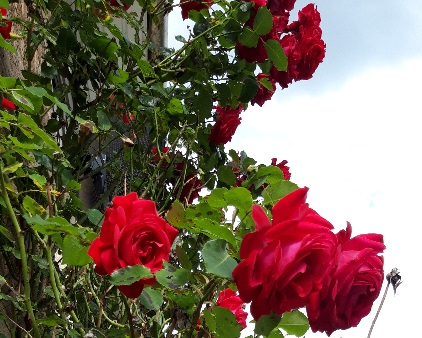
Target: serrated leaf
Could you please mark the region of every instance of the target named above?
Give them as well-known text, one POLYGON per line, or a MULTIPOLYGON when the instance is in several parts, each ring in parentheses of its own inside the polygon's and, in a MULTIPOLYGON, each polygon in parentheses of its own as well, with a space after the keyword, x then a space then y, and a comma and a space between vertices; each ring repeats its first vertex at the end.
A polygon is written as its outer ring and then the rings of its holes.
POLYGON ((151 271, 146 267, 142 265, 136 265, 134 266, 130 266, 123 268, 117 270, 112 273, 110 279, 110 283, 117 286, 124 285, 130 285, 140 280, 140 279, 149 278, 153 277, 151 271))
POLYGON ((296 335, 294 336, 300 337, 304 335, 308 331, 309 327, 309 322, 307 317, 301 312, 297 310, 293 310, 292 312, 288 312, 284 313, 282 317, 280 322, 279 327, 286 331, 289 334, 296 335))
POLYGON ((218 168, 217 173, 218 179, 222 182, 230 186, 232 186, 236 181, 236 177, 231 167, 227 166, 223 166, 218 168))
POLYGON ((142 74, 145 78, 156 78, 157 76, 154 71, 152 67, 149 62, 141 59, 138 59, 137 62, 142 74))
POLYGON ((20 103, 24 108, 31 112, 34 112, 34 106, 30 99, 26 96, 18 92, 23 92, 21 91, 14 90, 13 92, 12 90, 12 95, 16 101, 20 103))
POLYGON ((298 189, 298 187, 295 183, 288 181, 282 181, 275 183, 268 186, 262 191, 262 196, 264 199, 264 204, 267 205, 274 205, 276 202, 289 193, 297 189, 298 189))
POLYGON ((95 209, 88 209, 87 211, 86 209, 86 214, 88 218, 88 219, 92 224, 97 225, 99 224, 103 217, 103 215, 99 210, 95 209))
POLYGON ((183 113, 183 106, 180 100, 176 98, 172 98, 168 104, 167 107, 167 111, 172 115, 178 115, 183 113))
POLYGON ((266 41, 265 40, 264 45, 269 59, 279 71, 285 71, 287 68, 287 58, 285 54, 283 49, 278 41, 273 39, 270 39, 266 41))
POLYGON ((204 218, 199 218, 193 219, 193 223, 194 223, 196 228, 202 233, 206 235, 212 239, 223 239, 235 247, 237 246, 236 239, 232 231, 223 225, 220 225, 220 223, 203 217, 204 218))
POLYGON ((63 246, 62 250, 63 258, 63 263, 72 266, 83 266, 91 262, 91 257, 87 255, 88 246, 82 244, 78 238, 72 235, 66 235, 63 241, 63 246))
POLYGON ((214 306, 212 311, 213 317, 214 315, 215 320, 218 325, 216 325, 216 338, 236 338, 240 337, 240 331, 242 330, 242 326, 238 323, 235 316, 229 309, 220 307, 218 306, 214 306))
POLYGON ((188 282, 190 276, 188 272, 184 269, 178 269, 165 261, 163 269, 155 273, 155 275, 157 282, 166 287, 170 289, 175 289, 179 288, 188 282))
POLYGON ((46 184, 46 177, 41 175, 35 174, 34 174, 29 175, 29 176, 35 185, 41 190, 43 190, 46 184))
POLYGON ((26 195, 23 200, 22 205, 25 210, 31 215, 36 215, 36 214, 40 215, 44 215, 46 212, 45 208, 37 203, 35 200, 30 197, 31 196, 26 195))
POLYGON ((225 199, 228 204, 233 206, 241 210, 245 210, 247 211, 251 210, 252 204, 252 198, 251 194, 249 190, 243 187, 232 187, 231 189, 227 191, 224 195, 225 199))
POLYGON ((147 309, 156 311, 160 308, 163 303, 163 297, 160 290, 153 289, 149 287, 145 287, 142 292, 139 298, 140 301, 147 309))
POLYGON ((172 226, 177 227, 183 227, 183 226, 186 222, 185 216, 184 215, 185 211, 183 205, 179 200, 173 202, 170 208, 167 212, 165 216, 166 219, 172 226))
POLYGON ((255 329, 254 332, 258 335, 268 336, 278 325, 282 317, 274 313, 269 314, 271 315, 264 315, 259 318, 255 325, 255 329))
POLYGON ((253 26, 253 30, 260 36, 268 34, 270 32, 273 25, 273 18, 271 13, 267 7, 266 6, 262 6, 258 8, 254 21, 253 26))
POLYGON ((259 37, 259 35, 248 27, 245 27, 245 28, 239 35, 238 39, 241 44, 246 47, 251 48, 256 48, 258 43, 259 37))
POLYGON ((207 196, 206 200, 211 207, 216 208, 224 208, 228 206, 228 205, 225 199, 224 195, 228 190, 225 188, 216 188, 212 190, 211 195, 207 196))
POLYGON ((80 234, 77 228, 71 225, 68 221, 61 217, 57 216, 45 219, 41 218, 41 216, 37 214, 32 217, 25 213, 24 217, 28 224, 30 224, 34 230, 46 235, 51 235, 56 233, 65 234, 71 234, 77 236, 80 234))
POLYGON ((237 266, 237 262, 227 254, 226 247, 226 241, 219 239, 206 242, 202 250, 202 254, 207 272, 211 273, 224 278, 232 279, 232 271, 237 266))

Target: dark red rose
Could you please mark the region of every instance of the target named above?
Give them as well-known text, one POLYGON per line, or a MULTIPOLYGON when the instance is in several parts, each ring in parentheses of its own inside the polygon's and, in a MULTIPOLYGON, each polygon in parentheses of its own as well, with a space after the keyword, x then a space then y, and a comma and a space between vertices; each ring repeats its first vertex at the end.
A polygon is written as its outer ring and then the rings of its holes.
POLYGON ((225 144, 231 140, 237 128, 241 122, 240 114, 244 108, 240 105, 235 109, 228 106, 224 108, 222 107, 217 107, 216 112, 218 116, 217 120, 212 129, 208 140, 216 145, 225 144))
POLYGON ((281 314, 287 311, 305 306, 311 293, 321 290, 327 280, 327 275, 333 270, 335 253, 337 248, 337 237, 331 230, 333 226, 307 205, 306 198, 308 188, 301 188, 287 195, 275 204, 272 210, 272 223, 268 218, 264 210, 259 205, 254 205, 252 209, 252 217, 256 226, 255 231, 245 235, 241 244, 240 251, 241 262, 237 265, 232 274, 239 291, 239 295, 244 302, 251 302, 251 313, 255 320, 272 312, 281 314))
POLYGON ((9 108, 7 109, 15 110, 17 108, 15 104, 9 100, 4 98, 3 97, 1 104, 4 108, 9 108))
POLYGON ((127 111, 125 103, 118 102, 114 94, 111 94, 110 99, 114 101, 112 101, 112 105, 114 109, 115 114, 121 118, 123 123, 128 124, 129 124, 135 119, 135 115, 134 114, 127 111))
POLYGON ((326 288, 312 294, 306 308, 311 328, 313 332, 321 331, 330 336, 335 330, 346 329, 357 326, 363 317, 367 316, 370 312, 374 301, 379 295, 384 280, 383 257, 378 255, 385 249, 382 234, 364 234, 351 238, 352 227, 348 222, 346 230, 342 230, 337 234, 338 240, 338 260, 331 281, 326 288))
POLYGON ((319 38, 315 37, 308 37, 310 38, 302 39, 298 47, 301 51, 301 57, 300 61, 296 64, 296 72, 295 81, 303 80, 307 80, 311 78, 319 65, 323 60, 325 56, 325 45, 324 41, 319 38))
POLYGON ((261 73, 257 75, 257 79, 259 84, 259 87, 257 92, 254 97, 251 101, 252 106, 253 105, 257 104, 262 107, 263 104, 268 100, 270 100, 274 93, 276 89, 276 87, 275 80, 269 77, 265 74, 261 73), (266 78, 271 82, 272 86, 272 91, 263 86, 260 82, 261 78, 262 79, 266 78))
POLYGON ((182 16, 183 20, 187 19, 189 17, 188 15, 191 10, 199 11, 203 9, 209 8, 212 4, 212 0, 198 0, 200 1, 194 0, 181 0, 180 3, 181 10, 182 12, 182 16))
POLYGON ((163 147, 159 153, 156 146, 154 146, 153 148, 152 146, 151 152, 153 156, 151 160, 152 163, 157 164, 161 161, 161 167, 166 168, 168 167, 170 161, 169 150, 170 152, 170 147, 163 147))
MULTIPOLYGON (((110 5, 116 7, 122 7, 125 9, 123 10, 127 10, 132 6, 125 4, 123 4, 123 6, 116 0, 110 0, 110 5)), ((123 1, 120 2, 123 3, 123 1)))
MULTIPOLYGON (((0 24, 0 33, 4 39, 10 39, 11 37, 10 32, 11 34, 12 25, 12 21, 4 19, 2 19, 2 21, 0 24)), ((0 8, 0 10, 2 17, 6 16, 7 14, 7 9, 3 8, 0 8)))
POLYGON ((291 174, 289 171, 290 167, 289 167, 285 165, 289 162, 286 160, 284 160, 278 163, 277 162, 277 158, 272 158, 272 160, 271 165, 276 166, 282 171, 284 176, 284 180, 290 180, 291 176, 291 174))
POLYGON ((221 291, 217 300, 216 305, 225 308, 229 309, 235 316, 238 323, 244 328, 248 325, 246 324, 247 314, 243 307, 244 303, 240 297, 235 294, 237 293, 229 288, 225 289, 225 290, 221 291))
MULTIPOLYGON (((161 217, 157 213, 155 203, 149 200, 139 199, 134 191, 126 196, 116 196, 112 201, 112 207, 107 208, 99 236, 91 244, 88 253, 94 260, 96 272, 101 275, 109 275, 114 271, 128 266, 143 265, 150 269, 152 273, 162 269, 163 260, 168 261, 171 246, 179 231, 172 227, 161 217)), ((135 298, 140 295, 145 285, 149 285, 155 283, 155 278, 149 278, 140 280, 130 285, 118 286, 119 290, 129 298, 135 298)))
POLYGON ((280 15, 282 13, 288 12, 292 10, 296 1, 297 0, 268 0, 267 2, 267 6, 271 13, 274 14, 280 15))
POLYGON ((309 35, 321 38, 322 34, 322 31, 320 27, 321 17, 319 12, 314 4, 309 4, 298 12, 298 20, 293 22, 287 27, 286 31, 295 32, 299 32, 303 35, 309 35))
POLYGON ((191 174, 186 176, 185 180, 179 199, 182 202, 186 205, 192 204, 193 201, 199 197, 199 193, 203 187, 204 183, 198 178, 196 174, 191 174))

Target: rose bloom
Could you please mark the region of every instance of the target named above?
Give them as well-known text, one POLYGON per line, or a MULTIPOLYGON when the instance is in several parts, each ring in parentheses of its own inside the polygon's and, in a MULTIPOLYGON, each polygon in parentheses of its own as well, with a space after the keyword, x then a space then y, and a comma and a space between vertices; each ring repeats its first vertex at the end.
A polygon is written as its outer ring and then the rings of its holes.
MULTIPOLYGON (((2 21, 0 25, 0 33, 4 39, 10 39, 11 37, 10 32, 11 34, 12 25, 12 21, 4 19, 2 19, 2 21)), ((7 9, 3 8, 0 7, 0 11, 2 16, 3 17, 7 15, 7 9)))
POLYGON ((272 158, 272 160, 271 165, 276 166, 283 172, 284 180, 290 180, 291 176, 291 174, 289 171, 290 167, 289 167, 285 165, 289 162, 286 160, 284 160, 280 162, 277 164, 277 158, 272 158))
POLYGON ((339 255, 334 274, 328 287, 311 295, 307 308, 308 319, 313 332, 321 331, 330 336, 335 330, 346 329, 357 326, 363 317, 367 316, 370 312, 374 301, 379 295, 384 280, 383 257, 378 255, 385 249, 382 234, 364 234, 351 238, 352 227, 348 222, 346 230, 342 230, 337 234, 339 255))
POLYGON ((221 291, 217 300, 216 305, 225 308, 229 309, 235 316, 238 323, 244 328, 248 325, 246 324, 247 314, 243 307, 244 303, 240 297, 235 294, 237 293, 229 288, 225 289, 225 290, 221 291))
MULTIPOLYGON (((116 0, 110 0, 110 5, 114 7, 122 7, 125 9, 123 10, 127 10, 132 6, 125 4, 123 4, 123 6, 116 0)), ((122 1, 121 1, 122 3, 124 2, 122 1)))
POLYGON ((240 251, 241 262, 237 265, 232 274, 239 291, 239 295, 244 302, 252 302, 250 307, 252 315, 256 321, 263 315, 269 315, 272 311, 277 314, 281 314, 287 311, 305 306, 311 294, 320 290, 328 281, 329 272, 333 270, 335 253, 337 248, 337 237, 331 230, 333 226, 307 205, 306 198, 309 189, 305 187, 294 191, 277 202, 272 209, 272 223, 262 208, 256 204, 252 208, 252 217, 256 226, 255 231, 245 235, 241 244, 240 251))
POLYGON ((240 105, 235 109, 230 108, 229 106, 224 108, 219 106, 216 109, 218 116, 217 120, 212 129, 208 140, 216 145, 225 144, 231 140, 237 128, 241 122, 240 114, 244 108, 240 105))
POLYGON ((180 3, 181 10, 182 12, 182 16, 183 20, 187 19, 189 17, 188 15, 191 10, 199 11, 203 9, 209 8, 212 4, 212 0, 204 0, 200 1, 192 0, 181 0, 180 3))
POLYGON ((5 108, 12 109, 10 110, 15 110, 17 108, 15 104, 11 101, 7 99, 3 98, 1 102, 1 105, 5 108))
MULTIPOLYGON (((150 269, 152 273, 162 269, 162 259, 168 261, 171 246, 177 235, 178 231, 167 223, 162 217, 158 216, 154 201, 139 199, 136 192, 123 196, 116 196, 112 201, 112 206, 106 209, 104 220, 99 236, 92 242, 87 254, 92 257, 96 265, 94 270, 101 275, 111 275, 113 271, 129 266, 142 265, 150 269)), ((129 298, 135 298, 140 295, 145 285, 155 284, 155 278, 146 278, 129 285, 117 286, 120 291, 129 298)))
POLYGON ((274 93, 276 89, 275 80, 262 73, 261 73, 257 75, 257 81, 258 79, 259 86, 258 90, 251 102, 252 105, 258 104, 261 107, 268 100, 270 100, 274 93), (272 90, 273 91, 269 90, 260 83, 259 82, 262 78, 268 78, 270 81, 272 85, 272 90))

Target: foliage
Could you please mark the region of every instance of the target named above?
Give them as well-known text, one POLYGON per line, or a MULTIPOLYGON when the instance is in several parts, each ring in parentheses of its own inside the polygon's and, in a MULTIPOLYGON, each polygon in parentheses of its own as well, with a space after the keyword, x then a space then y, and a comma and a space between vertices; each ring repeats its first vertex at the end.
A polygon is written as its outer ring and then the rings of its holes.
MULTIPOLYGON (((11 17, 13 1, 1 0, 3 21, 12 32, 0 36, 0 48, 16 54, 15 41, 24 41, 28 68, 20 70, 21 77, 0 76, 0 156, 1 177, 0 214, 0 306, 5 310, 0 319, 11 335, 82 337, 237 337, 242 329, 230 307, 216 306, 217 297, 223 289, 238 289, 231 275, 240 260, 239 251, 243 238, 256 229, 251 213, 254 204, 261 204, 269 215, 277 201, 296 189, 284 164, 262 165, 242 152, 225 149, 241 120, 240 114, 252 103, 264 104, 274 94, 276 81, 283 89, 293 81, 310 78, 326 52, 319 27, 319 14, 313 6, 299 13, 299 20, 287 25, 292 6, 243 1, 183 2, 144 0, 78 0, 74 1, 38 0, 28 3, 28 18, 11 17), (112 272, 96 273, 89 249, 106 221, 111 224, 109 207, 114 197, 136 192, 140 199, 155 201, 157 216, 179 231, 177 238, 170 241, 171 249, 154 269, 146 265, 128 265, 120 260, 112 272), (165 15, 178 5, 193 23, 188 37, 175 37, 183 45, 176 50, 162 46, 156 36, 163 24, 165 15), (143 280, 141 296, 129 300, 120 290, 138 280, 143 280), (40 69, 35 71, 31 64, 39 47, 45 51, 40 69), (129 36, 120 28, 123 21, 133 34, 129 36)), ((309 327, 306 316, 297 311, 262 316, 256 323, 255 335, 278 337, 284 333, 303 336, 309 327)))

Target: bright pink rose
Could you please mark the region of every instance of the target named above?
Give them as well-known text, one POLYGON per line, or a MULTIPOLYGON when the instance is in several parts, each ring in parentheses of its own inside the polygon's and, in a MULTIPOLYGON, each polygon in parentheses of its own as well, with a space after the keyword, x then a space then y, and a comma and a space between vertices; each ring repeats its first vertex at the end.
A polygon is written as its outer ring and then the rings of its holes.
MULTIPOLYGON (((162 269, 162 260, 168 261, 171 246, 177 235, 178 231, 167 223, 162 217, 158 216, 154 201, 139 199, 136 192, 123 196, 117 196, 112 201, 112 206, 106 209, 104 220, 99 236, 91 243, 88 253, 93 259, 96 265, 95 270, 99 275, 110 275, 114 271, 128 266, 143 265, 150 269, 152 273, 162 269)), ((129 298, 135 298, 140 295, 145 285, 150 285, 155 282, 155 278, 149 278, 140 280, 130 285, 118 286, 119 290, 129 298)))
POLYGON ((241 122, 240 114, 244 108, 239 104, 237 108, 233 109, 228 106, 224 108, 222 107, 217 107, 216 112, 218 116, 217 120, 212 129, 208 140, 216 145, 225 144, 231 140, 237 128, 241 122))
POLYGON ((180 5, 182 12, 182 16, 183 20, 187 19, 189 16, 189 12, 192 10, 199 11, 203 9, 209 8, 212 4, 212 0, 182 0, 180 1, 180 5))
POLYGON ((306 198, 308 188, 301 188, 287 195, 275 204, 272 210, 272 223, 268 218, 264 210, 258 205, 252 206, 252 217, 256 226, 255 231, 245 235, 241 244, 240 251, 241 262, 237 265, 232 274, 241 298, 245 302, 251 302, 251 313, 256 321, 263 315, 268 315, 272 311, 277 314, 281 314, 287 311, 305 306, 311 294, 320 290, 327 281, 327 275, 333 270, 335 253, 337 248, 337 237, 331 230, 333 226, 307 205, 306 198))
POLYGON ((357 326, 363 317, 367 316, 370 312, 374 301, 379 295, 384 280, 383 263, 383 257, 379 255, 385 248, 382 235, 376 234, 364 234, 351 238, 352 227, 348 222, 346 230, 342 230, 337 234, 339 246, 338 245, 339 257, 331 281, 327 287, 311 295, 307 308, 308 318, 313 332, 321 331, 330 336, 335 330, 346 329, 357 326))
POLYGON ((1 102, 1 105, 5 108, 12 109, 10 110, 15 110, 17 108, 15 104, 11 101, 7 99, 3 98, 1 102))
POLYGON ((244 303, 240 297, 236 295, 234 291, 229 288, 225 289, 225 290, 221 291, 217 300, 216 305, 225 308, 229 309, 235 316, 238 323, 244 328, 248 325, 246 324, 247 314, 243 307, 244 303))
POLYGON ((254 97, 251 101, 252 106, 253 105, 257 104, 262 107, 263 104, 268 100, 270 100, 274 93, 276 89, 275 80, 262 73, 261 73, 257 75, 257 81, 258 79, 259 86, 258 90, 254 97), (272 90, 273 91, 269 90, 260 83, 259 82, 262 78, 268 78, 272 85, 272 90))
MULTIPOLYGON (((11 34, 12 25, 12 21, 4 19, 2 19, 2 21, 0 24, 0 33, 4 39, 10 39, 11 37, 10 32, 11 34)), ((7 9, 3 8, 0 8, 1 15, 3 16, 3 17, 7 15, 7 9)))
MULTIPOLYGON (((132 6, 125 4, 123 4, 123 6, 116 0, 110 0, 110 5, 114 7, 122 7, 125 9, 123 10, 127 10, 132 6)), ((120 2, 123 3, 123 1, 120 2)))
POLYGON ((289 167, 285 165, 289 162, 286 160, 284 160, 280 162, 277 164, 277 158, 272 158, 272 160, 271 165, 276 166, 283 172, 284 180, 290 180, 291 176, 291 174, 289 171, 290 167, 289 167))

